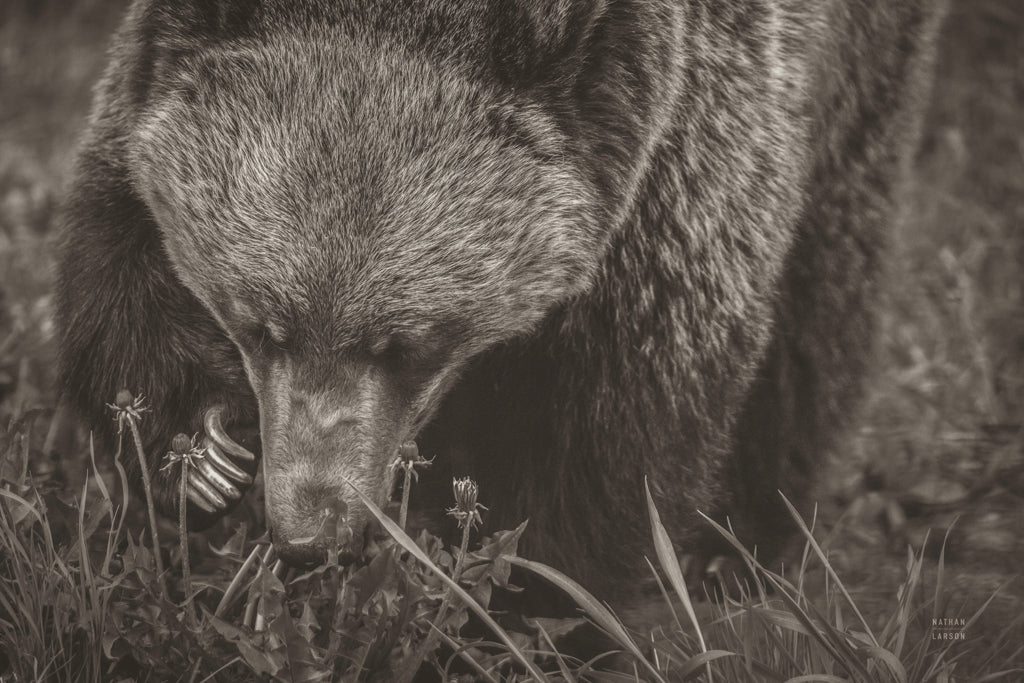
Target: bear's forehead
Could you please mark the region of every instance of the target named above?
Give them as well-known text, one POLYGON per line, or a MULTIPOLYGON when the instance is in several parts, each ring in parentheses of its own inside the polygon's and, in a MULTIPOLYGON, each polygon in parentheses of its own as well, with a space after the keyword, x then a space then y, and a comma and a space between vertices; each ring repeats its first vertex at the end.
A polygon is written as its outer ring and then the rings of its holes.
MULTIPOLYGON (((504 103, 456 72, 390 55, 356 63, 334 48, 318 46, 323 58, 312 67, 250 49, 183 61, 180 75, 168 78, 143 115, 133 136, 130 163, 141 192, 157 218, 169 254, 183 280, 212 307, 217 297, 245 296, 267 317, 275 316, 294 327, 322 331, 328 340, 372 336, 387 328, 412 329, 465 317, 493 330, 516 326, 525 309, 534 315, 587 277, 583 255, 596 253, 600 230, 585 212, 592 192, 560 155, 537 155, 496 133, 491 115, 504 103)), ((545 138, 557 148, 557 135, 545 138)))
POLYGON ((344 149, 315 147, 309 140, 300 145, 267 130, 238 138, 197 140, 193 146, 169 144, 157 132, 147 143, 142 164, 161 167, 159 174, 139 174, 163 179, 148 188, 150 203, 163 208, 161 224, 166 241, 172 242, 181 260, 212 261, 231 278, 246 278, 295 293, 310 292, 308 299, 317 300, 326 293, 344 292, 361 302, 373 302, 385 291, 389 300, 417 300, 479 292, 534 266, 539 256, 564 252, 574 239, 585 239, 572 212, 581 201, 570 192, 579 182, 566 171, 532 168, 494 141, 470 134, 456 143, 385 145, 376 139, 344 149))

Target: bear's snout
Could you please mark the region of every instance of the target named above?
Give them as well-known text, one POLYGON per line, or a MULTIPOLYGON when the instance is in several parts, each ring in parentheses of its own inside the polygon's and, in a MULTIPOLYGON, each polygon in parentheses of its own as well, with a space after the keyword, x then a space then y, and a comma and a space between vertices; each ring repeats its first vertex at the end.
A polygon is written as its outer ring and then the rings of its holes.
POLYGON ((317 360, 301 355, 283 355, 259 366, 258 393, 267 520, 280 558, 296 568, 314 566, 336 557, 344 564, 362 556, 372 515, 359 499, 357 491, 364 492, 382 506, 388 499, 394 475, 389 466, 409 420, 405 386, 389 379, 385 371, 370 362, 341 360, 331 368, 320 366, 317 360))

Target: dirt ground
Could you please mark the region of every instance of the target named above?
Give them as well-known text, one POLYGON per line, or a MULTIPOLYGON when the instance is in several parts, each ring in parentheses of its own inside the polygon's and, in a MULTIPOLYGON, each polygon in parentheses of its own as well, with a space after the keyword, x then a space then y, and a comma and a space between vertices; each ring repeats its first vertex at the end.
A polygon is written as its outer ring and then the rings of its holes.
MULTIPOLYGON (((1024 4, 1017 0, 957 0, 940 45, 940 65, 914 179, 907 192, 906 221, 895 230, 890 297, 886 304, 878 369, 870 384, 861 426, 835 456, 822 484, 822 528, 828 531, 835 566, 862 606, 880 618, 894 601, 905 571, 907 547, 919 548, 930 529, 929 553, 937 559, 941 538, 952 525, 946 549, 946 582, 956 587, 945 617, 970 614, 999 589, 984 617, 967 632, 964 646, 969 652, 1002 635, 1024 608, 1024 533, 1024 235, 1024 4)), ((0 423, 35 407, 49 414, 54 408, 54 329, 52 303, 54 217, 73 156, 75 137, 85 123, 91 86, 102 69, 105 44, 125 3, 120 0, 0 0, 0 423)), ((82 463, 66 456, 55 461, 39 460, 39 475, 60 475, 80 487, 82 463)), ((1010 637, 1024 644, 1024 631, 1018 624, 1010 637)))

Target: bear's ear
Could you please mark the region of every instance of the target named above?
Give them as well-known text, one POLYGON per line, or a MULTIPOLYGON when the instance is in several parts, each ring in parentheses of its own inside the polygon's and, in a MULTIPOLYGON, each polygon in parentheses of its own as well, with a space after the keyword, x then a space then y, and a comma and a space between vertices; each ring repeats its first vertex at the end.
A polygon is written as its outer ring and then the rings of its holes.
POLYGON ((254 34, 266 22, 265 9, 259 0, 154 0, 148 3, 135 3, 130 10, 123 42, 134 46, 136 53, 128 58, 124 68, 128 79, 127 85, 137 106, 143 106, 147 101, 150 93, 161 89, 157 85, 170 75, 180 75, 180 66, 184 58, 207 47, 217 45, 227 40, 254 34))
POLYGON ((490 55, 494 72, 504 85, 517 89, 530 89, 557 82, 566 85, 572 81, 582 68, 586 59, 587 47, 598 21, 606 12, 607 0, 593 0, 582 2, 571 0, 500 0, 492 5, 488 18, 487 36, 490 42, 490 55))
POLYGON ((198 44, 246 35, 259 25, 263 18, 263 5, 257 0, 176 0, 172 2, 160 2, 153 5, 149 24, 158 28, 163 46, 168 49, 186 51, 198 44))
POLYGON ((492 69, 500 82, 513 93, 524 94, 553 114, 577 149, 577 157, 601 191, 615 205, 630 195, 653 149, 666 130, 681 89, 686 3, 645 3, 634 0, 574 2, 567 0, 502 0, 496 3, 490 32, 492 69))

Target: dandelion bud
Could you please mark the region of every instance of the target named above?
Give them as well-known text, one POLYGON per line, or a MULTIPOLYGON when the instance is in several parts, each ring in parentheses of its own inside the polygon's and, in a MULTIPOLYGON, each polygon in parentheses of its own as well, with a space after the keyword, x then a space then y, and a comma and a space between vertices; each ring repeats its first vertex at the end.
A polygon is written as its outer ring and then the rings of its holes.
POLYGON ((468 513, 476 511, 477 500, 479 489, 478 484, 469 477, 459 479, 453 479, 453 489, 456 501, 456 508, 463 512, 468 513))
POLYGON ((455 507, 448 509, 448 514, 456 519, 462 528, 470 528, 483 522, 478 509, 488 509, 477 502, 479 487, 473 479, 467 477, 459 479, 453 479, 453 490, 456 502, 455 507))
POLYGON ((420 461, 418 447, 415 441, 406 441, 399 447, 398 452, 399 458, 405 463, 411 463, 420 461))
POLYGON ((192 440, 185 433, 178 433, 173 438, 171 444, 171 450, 175 453, 180 454, 184 454, 191 450, 192 446, 192 440))
POLYGON ((176 463, 181 462, 183 468, 186 464, 196 468, 199 462, 205 458, 205 448, 198 445, 198 434, 190 438, 189 436, 183 433, 178 433, 172 438, 170 450, 164 456, 161 470, 166 470, 176 463))
POLYGON ((389 469, 396 471, 401 470, 405 473, 406 477, 410 477, 414 480, 418 480, 418 474, 415 468, 429 467, 432 463, 433 459, 427 460, 419 454, 418 446, 414 441, 410 440, 405 442, 399 446, 397 453, 392 462, 388 465, 389 469))
POLYGON ((124 409, 130 407, 134 399, 133 393, 126 389, 122 389, 116 394, 115 405, 120 409, 124 409))

